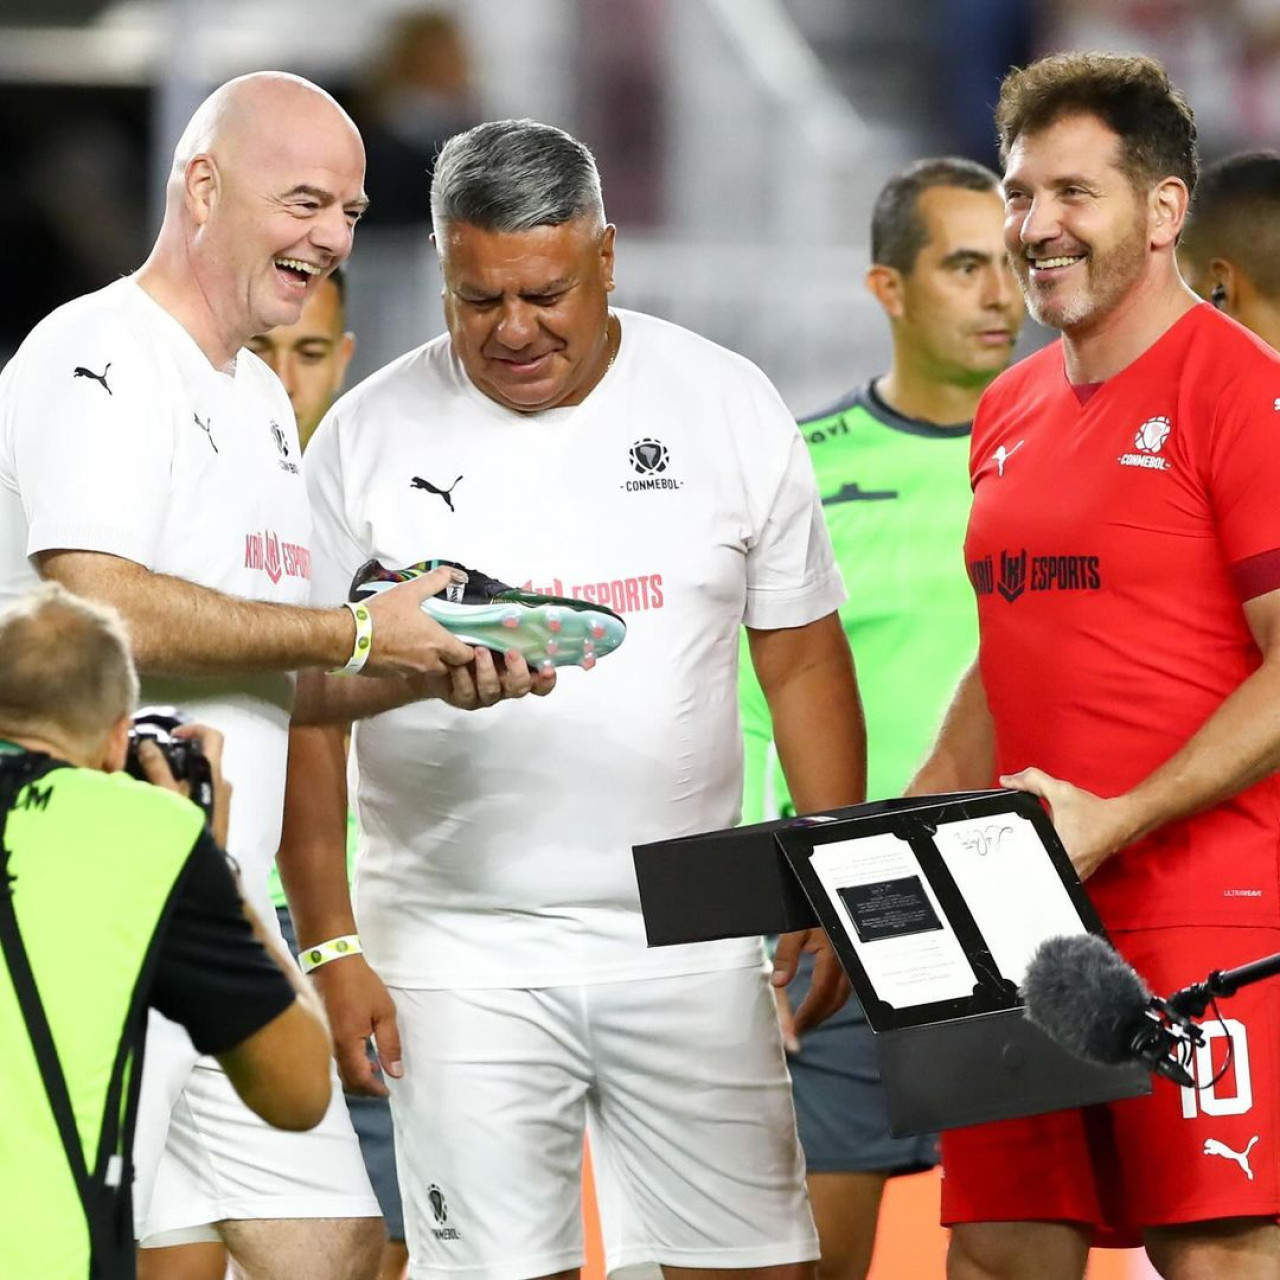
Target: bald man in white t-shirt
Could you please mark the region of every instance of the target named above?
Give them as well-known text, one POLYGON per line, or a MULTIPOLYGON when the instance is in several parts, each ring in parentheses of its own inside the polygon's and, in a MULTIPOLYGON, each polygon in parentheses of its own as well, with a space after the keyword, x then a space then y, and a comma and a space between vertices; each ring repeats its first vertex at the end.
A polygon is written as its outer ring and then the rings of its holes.
MULTIPOLYGON (((279 841, 289 718, 356 717, 427 695, 467 708, 550 687, 550 680, 462 644, 421 613, 420 602, 451 580, 447 570, 383 595, 361 620, 348 608, 310 608, 310 517, 293 414, 281 383, 243 346, 254 333, 295 321, 314 286, 347 257, 364 200, 364 151, 354 124, 327 94, 298 77, 264 72, 224 84, 198 109, 176 149, 160 237, 140 272, 60 308, 35 328, 0 376, 0 599, 13 598, 42 576, 115 606, 127 623, 146 701, 174 703, 225 735, 224 772, 237 791, 229 847, 240 865, 248 897, 264 921, 274 921, 264 882, 279 841), (292 673, 315 673, 296 702, 292 673), (336 667, 365 678, 345 681, 322 674, 336 667)), ((259 1280, 353 1280, 376 1270, 382 1227, 339 1094, 321 1126, 304 1136, 271 1130, 237 1103, 222 1073, 170 1025, 151 1036, 139 1123, 135 1209, 143 1244, 161 1246, 223 1239, 244 1271, 259 1280), (165 1141, 189 1180, 173 1221, 149 1218, 150 1188, 165 1141)), ((142 1275, 198 1275, 198 1257, 143 1249, 142 1275)))
MULTIPOLYGON (((446 143, 435 168, 433 206, 449 333, 387 366, 336 402, 308 448, 307 474, 314 505, 316 598, 342 600, 354 572, 372 556, 391 567, 443 555, 534 590, 601 604, 626 616, 626 643, 591 672, 563 675, 555 697, 522 718, 503 706, 469 719, 421 704, 357 725, 353 744, 361 836, 355 895, 364 955, 338 959, 318 971, 346 1084, 372 1087, 362 1039, 373 1030, 391 1091, 413 1279, 573 1277, 582 1260, 578 1190, 583 1129, 590 1126, 610 1268, 656 1260, 680 1276, 805 1280, 817 1255, 782 1048, 758 939, 647 950, 630 846, 735 823, 743 783, 736 693, 738 638, 743 624, 778 733, 779 753, 803 811, 857 802, 864 786, 863 727, 850 656, 836 610, 843 597, 804 444, 777 392, 750 362, 665 321, 608 306, 615 256, 591 153, 564 132, 525 120, 483 125, 446 143)), ((342 867, 341 733, 310 734, 289 765, 312 810, 328 801, 326 854, 286 831, 280 861, 293 864, 290 899, 302 947, 356 931, 342 867), (340 784, 327 798, 314 784, 324 776, 340 784)), ((816 930, 781 943, 777 982, 789 978, 801 947, 819 950, 815 994, 799 1014, 802 1023, 839 1004, 846 988, 825 938, 816 930)))

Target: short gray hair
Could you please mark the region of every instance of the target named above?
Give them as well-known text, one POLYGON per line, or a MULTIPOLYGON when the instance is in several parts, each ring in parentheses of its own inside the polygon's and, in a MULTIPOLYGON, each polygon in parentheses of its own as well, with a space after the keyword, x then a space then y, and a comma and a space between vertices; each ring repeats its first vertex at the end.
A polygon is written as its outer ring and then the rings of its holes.
POLYGON ((124 624, 115 609, 77 597, 56 583, 47 583, 0 611, 0 732, 41 736, 50 731, 91 744, 104 737, 123 716, 133 713, 138 697, 138 681, 124 624))
POLYGON ((431 214, 438 245, 443 245, 445 229, 450 224, 465 224, 490 232, 515 233, 592 216, 604 225, 604 209, 598 170, 591 150, 563 130, 527 119, 487 122, 448 139, 436 159, 431 192, 431 214))

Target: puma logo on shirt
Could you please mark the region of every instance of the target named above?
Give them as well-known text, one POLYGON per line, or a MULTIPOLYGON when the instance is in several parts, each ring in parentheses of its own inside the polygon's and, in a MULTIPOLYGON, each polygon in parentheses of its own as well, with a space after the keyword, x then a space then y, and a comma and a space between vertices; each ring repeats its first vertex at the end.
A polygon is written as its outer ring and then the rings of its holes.
POLYGON ((1251 1138, 1243 1152, 1236 1152, 1217 1139, 1210 1138, 1205 1141, 1203 1151, 1204 1155, 1214 1155, 1229 1159, 1237 1163, 1250 1181, 1254 1180, 1254 1175, 1248 1160, 1248 1156, 1253 1147, 1259 1140, 1259 1136, 1255 1135, 1251 1138))
POLYGON ((992 455, 997 464, 999 477, 1003 477, 1005 466, 1010 459, 1023 445, 1025 441, 1021 440, 1011 449, 1007 449, 1004 445, 999 446, 992 455))
POLYGON ((113 395, 105 377, 111 366, 109 361, 101 374, 97 374, 82 366, 77 366, 73 372, 73 379, 84 377, 99 382, 109 395, 113 395))
POLYGON ((455 510, 451 496, 453 490, 463 477, 459 475, 448 489, 441 489, 429 481, 417 476, 411 479, 411 487, 416 489, 423 490, 441 497, 444 502, 451 512, 455 510))

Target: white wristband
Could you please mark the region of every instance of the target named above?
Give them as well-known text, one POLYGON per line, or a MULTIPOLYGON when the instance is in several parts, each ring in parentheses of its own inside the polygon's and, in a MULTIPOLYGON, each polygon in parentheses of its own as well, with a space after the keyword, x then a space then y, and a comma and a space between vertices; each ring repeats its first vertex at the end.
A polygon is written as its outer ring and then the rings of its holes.
POLYGON ((372 650, 373 630, 372 616, 366 603, 348 601, 343 604, 352 614, 355 624, 355 635, 352 653, 345 666, 331 670, 330 674, 341 675, 356 674, 362 671, 372 650))
POLYGON ((298 961, 303 973, 309 973, 321 966, 339 958, 362 953, 362 947, 358 935, 345 935, 304 949, 299 952, 298 961))

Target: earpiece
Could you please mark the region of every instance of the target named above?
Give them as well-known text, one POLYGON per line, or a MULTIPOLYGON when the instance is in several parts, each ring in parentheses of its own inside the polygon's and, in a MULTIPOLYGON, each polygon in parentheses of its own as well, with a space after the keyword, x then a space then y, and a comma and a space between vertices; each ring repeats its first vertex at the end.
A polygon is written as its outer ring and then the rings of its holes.
POLYGON ((1227 297, 1225 285, 1221 283, 1218 283, 1213 286, 1210 296, 1210 300, 1213 306, 1219 310, 1223 309, 1227 297))

